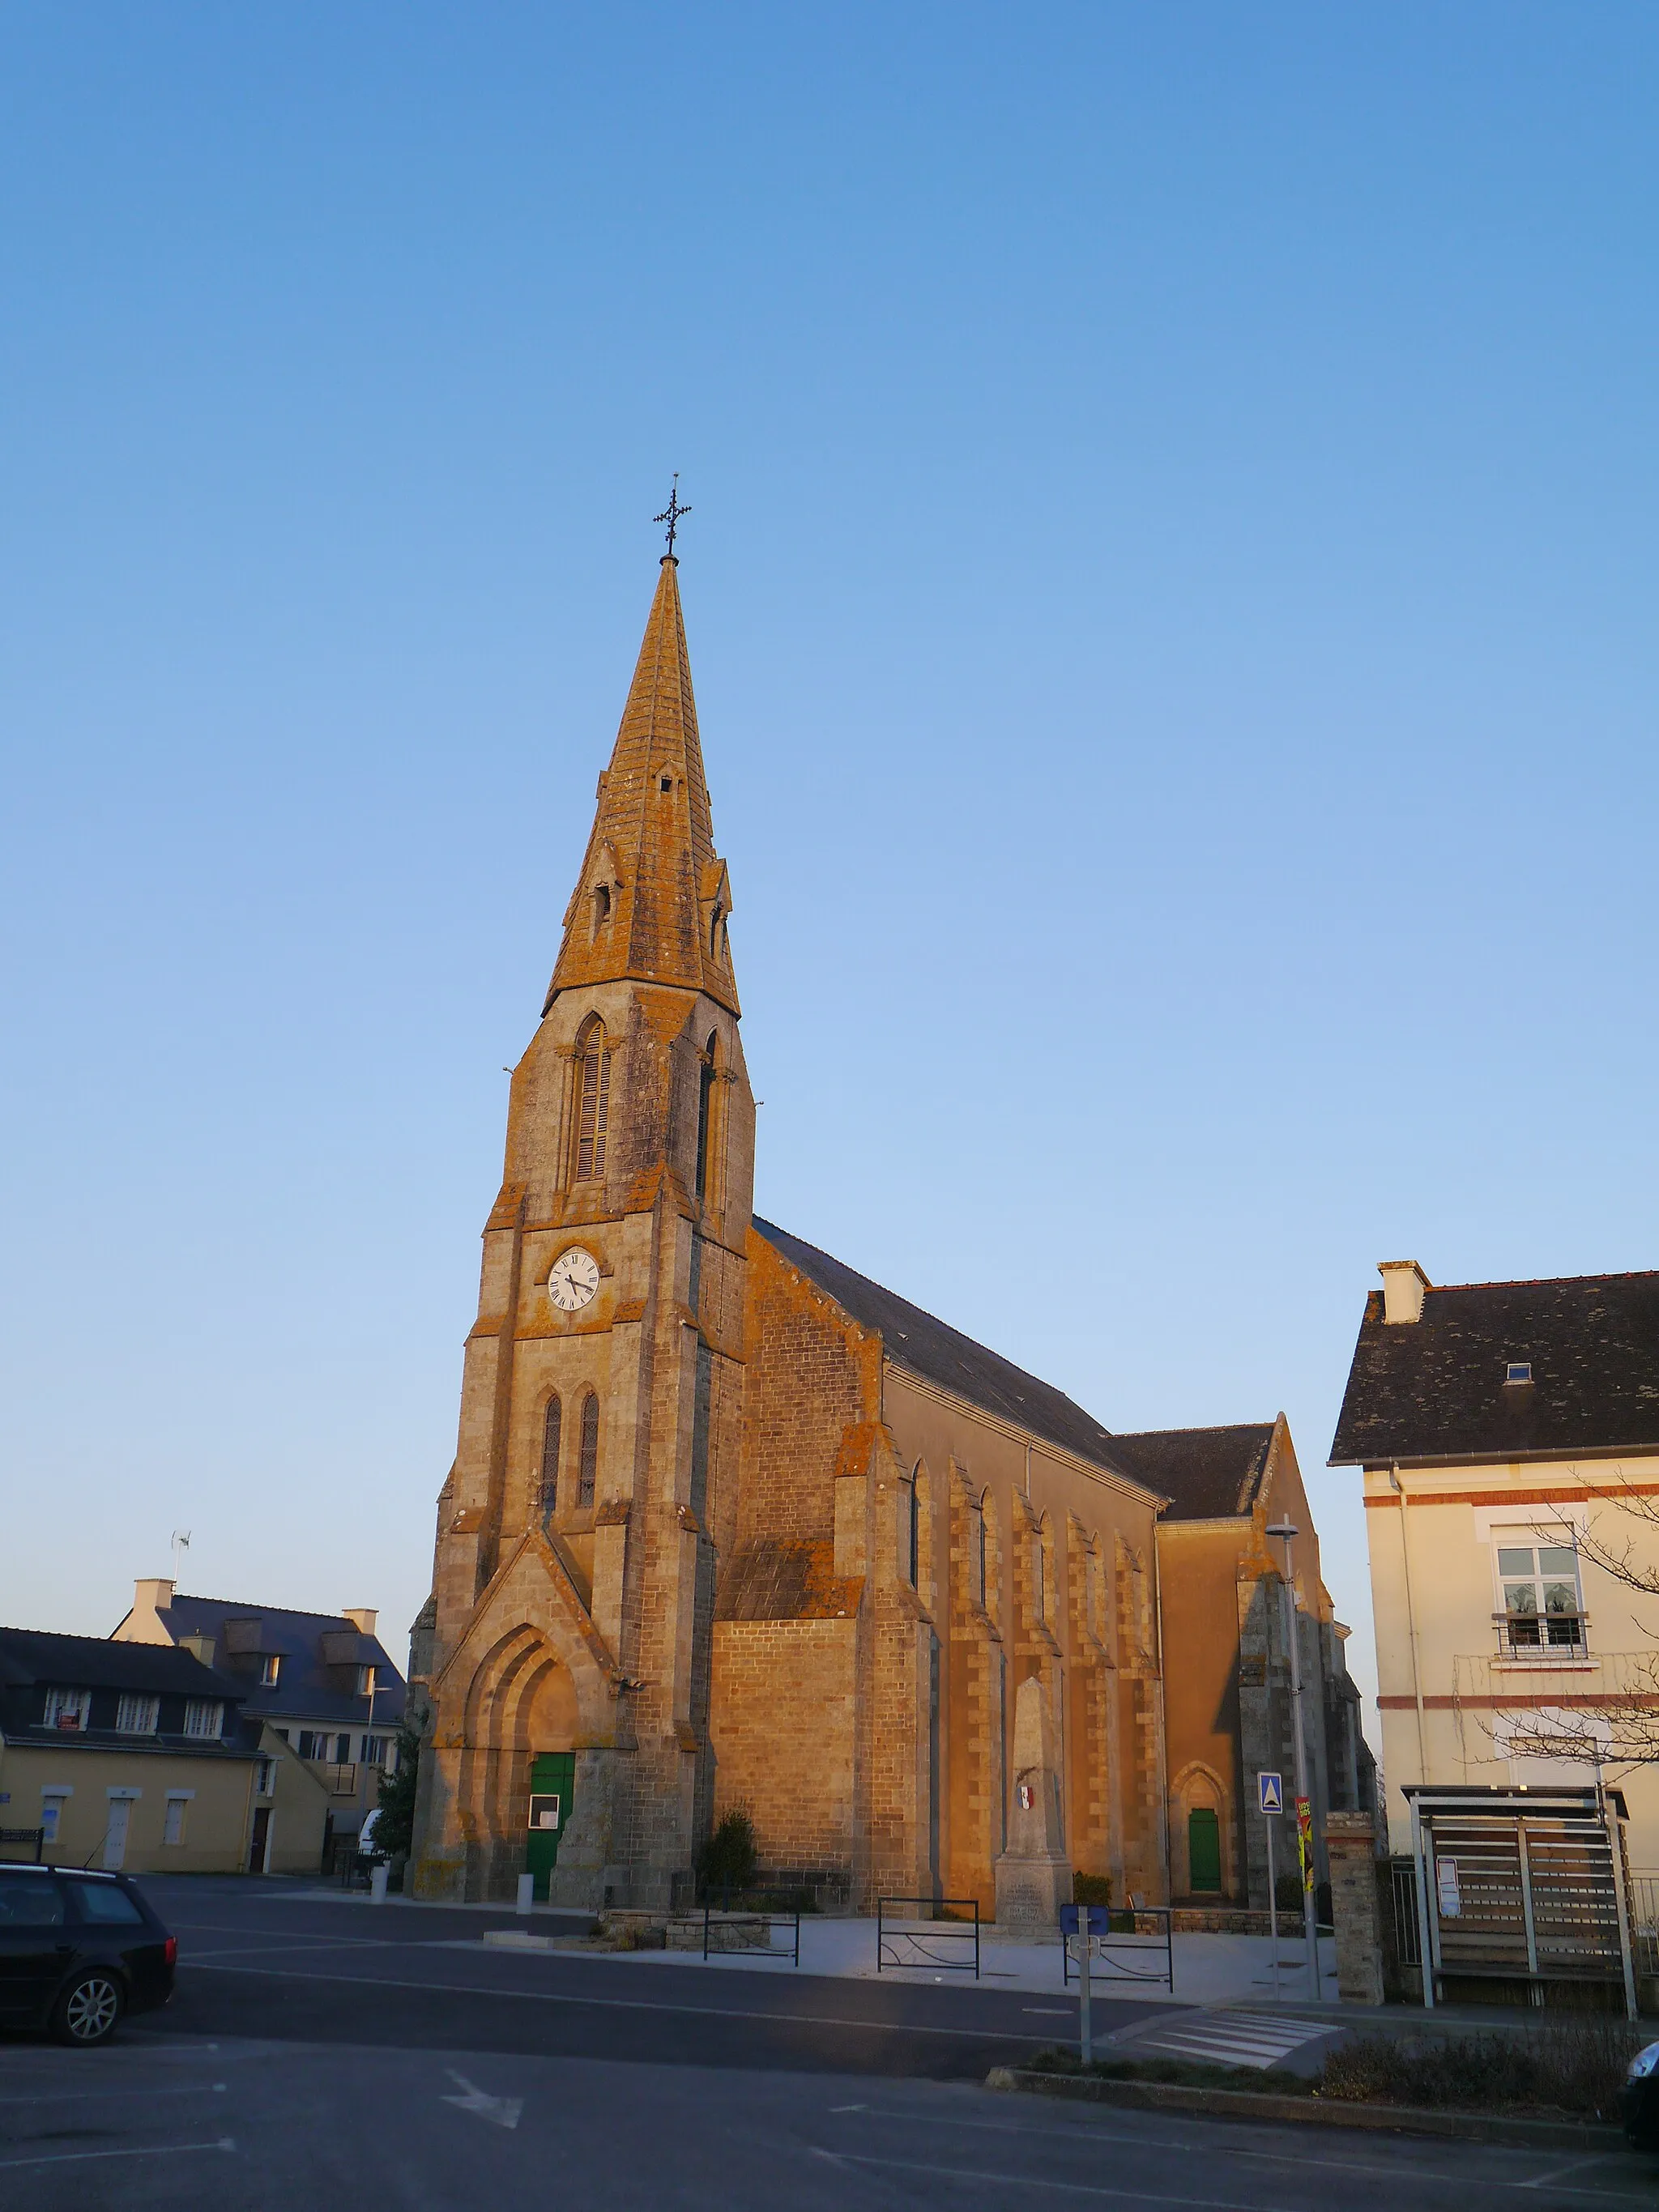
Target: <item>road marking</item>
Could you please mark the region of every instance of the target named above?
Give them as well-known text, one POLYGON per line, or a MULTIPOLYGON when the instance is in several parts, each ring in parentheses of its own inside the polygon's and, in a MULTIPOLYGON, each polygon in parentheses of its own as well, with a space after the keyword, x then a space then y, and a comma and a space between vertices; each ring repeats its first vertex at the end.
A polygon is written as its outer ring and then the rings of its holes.
POLYGON ((869 2110, 867 2104, 854 2103, 829 2108, 832 2113, 843 2113, 869 2110))
POLYGON ((894 2021, 878 2017, 851 2018, 667 2002, 654 2004, 643 2001, 576 1995, 560 1992, 423 1981, 394 1978, 307 1973, 301 1971, 206 1963, 199 1970, 264 1978, 315 1980, 357 1987, 416 1990, 448 1996, 471 1995, 611 2009, 668 2013, 744 2021, 775 2026, 831 2026, 860 2031, 999 2042, 1045 2043, 1049 2039, 1022 2031, 959 2028, 894 2021))
POLYGON ((515 2130, 523 2109, 523 2099, 496 2097, 478 2088, 458 2070, 447 2069, 447 2076, 465 2093, 460 2095, 445 2095, 442 2100, 505 2129, 515 2130))
POLYGON ((1022 2012, 1025 2014, 1050 2017, 1057 2017, 1070 2020, 1076 2016, 1071 2008, 1022 2007, 1022 2012))
POLYGON ((234 2154, 236 2148, 234 2139, 225 2137, 213 2142, 155 2146, 66 2154, 0 2160, 0 2170, 41 2166, 47 2164, 155 2155, 173 2155, 183 2153, 213 2150, 234 2154))
POLYGON ((1153 2051, 1264 2070, 1295 2050, 1332 2033, 1329 2024, 1243 2012, 1216 2011, 1186 2014, 1164 2025, 1154 2025, 1132 2039, 1133 2052, 1153 2051))
MULTIPOLYGON (((1071 2126, 1042 2127, 974 2120, 956 2113, 937 2115, 921 2110, 869 2107, 871 2118, 908 2128, 930 2125, 957 2131, 987 2132, 1071 2143, 1106 2142, 1139 2149, 1160 2149, 1186 2154, 1212 2142, 1216 2119, 1204 2117, 1193 2135, 1172 2138, 1109 2128, 1097 2120, 1097 2108, 1079 2110, 1071 2126)), ((1354 2173, 1468 2188, 1470 2176, 1377 2162, 1310 2156, 1297 2149, 1267 2149, 1230 2139, 1225 2150, 1230 2158, 1319 2170, 1354 2173)), ((1653 2206, 1652 2194, 1577 2187, 1566 2194, 1653 2206)), ((1538 2185, 1500 2177, 1481 2177, 1487 2187, 1510 2191, 1538 2185)), ((1620 2156, 1616 2151, 1598 2154, 1601 2160, 1620 2156)))
POLYGON ((841 2165, 883 2168, 964 2181, 1025 2187, 1098 2198, 1198 2208, 1198 2212, 1265 2212, 1261 2204, 1249 2205, 1241 2201, 1178 2196, 1133 2190, 1118 2184, 1101 2185, 1058 2180, 1030 2174, 993 2173, 981 2170, 952 2168, 923 2163, 824 2152, 818 2154, 841 2165))
POLYGON ((118 2098, 141 2097, 152 2100, 165 2097, 191 2096, 224 2091, 228 2085, 221 2082, 195 2087, 143 2087, 123 2090, 116 2089, 37 2090, 26 2096, 0 2095, 0 2105, 32 2105, 49 2101, 70 2101, 94 2100, 102 2102, 118 2098))

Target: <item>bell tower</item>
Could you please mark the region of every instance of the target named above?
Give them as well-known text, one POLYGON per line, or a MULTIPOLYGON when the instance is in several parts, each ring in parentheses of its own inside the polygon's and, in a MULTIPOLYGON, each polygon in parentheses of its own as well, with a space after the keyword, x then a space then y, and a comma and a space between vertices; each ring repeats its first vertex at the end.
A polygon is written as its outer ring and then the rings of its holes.
POLYGON ((457 1459, 438 1500, 428 1742, 423 1752, 412 1869, 415 1891, 424 1897, 510 1897, 526 1869, 551 1899, 575 1905, 668 1906, 710 1820, 709 1683, 716 1557, 735 1528, 754 1123, 729 941, 730 878, 715 849, 672 550, 660 574, 538 1025, 512 1077, 503 1183, 485 1226, 478 1315, 465 1346, 457 1459))

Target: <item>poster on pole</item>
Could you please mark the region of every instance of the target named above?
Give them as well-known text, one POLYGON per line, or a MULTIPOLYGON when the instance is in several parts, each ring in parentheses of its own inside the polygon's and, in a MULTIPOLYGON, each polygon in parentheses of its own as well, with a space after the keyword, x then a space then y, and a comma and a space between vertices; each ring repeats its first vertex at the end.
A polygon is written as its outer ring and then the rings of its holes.
POLYGON ((1306 1796, 1297 1796, 1296 1806, 1297 1843, 1304 1893, 1314 1890, 1314 1867, 1313 1833, 1310 1801, 1306 1796))

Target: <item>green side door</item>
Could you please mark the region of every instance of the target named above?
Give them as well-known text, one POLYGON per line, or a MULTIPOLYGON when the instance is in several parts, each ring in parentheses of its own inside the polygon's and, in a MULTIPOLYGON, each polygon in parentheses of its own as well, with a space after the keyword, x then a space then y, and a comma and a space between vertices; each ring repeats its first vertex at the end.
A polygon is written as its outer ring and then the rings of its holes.
POLYGON ((557 1861, 559 1841, 569 1818, 573 1802, 574 1753, 544 1753, 532 1757, 526 1868, 534 1877, 534 1896, 542 1901, 547 1899, 549 1877, 557 1861))
POLYGON ((1218 1893, 1222 1888, 1219 1819, 1214 1809, 1200 1808, 1190 1811, 1188 1817, 1188 1846, 1190 1890, 1195 1893, 1218 1893))

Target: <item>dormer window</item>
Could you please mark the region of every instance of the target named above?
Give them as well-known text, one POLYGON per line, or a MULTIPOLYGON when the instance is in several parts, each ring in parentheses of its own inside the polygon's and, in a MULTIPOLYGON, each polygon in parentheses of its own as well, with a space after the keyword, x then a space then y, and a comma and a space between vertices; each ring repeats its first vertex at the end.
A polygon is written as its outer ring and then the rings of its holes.
POLYGON ((367 1697, 373 1693, 376 1686, 375 1677, 375 1668, 371 1665, 359 1667, 356 1671, 356 1695, 367 1697))
POLYGON ((262 1655, 259 1669, 259 1680, 262 1686, 272 1687, 278 1684, 281 1668, 281 1656, 274 1654, 262 1655))
POLYGON ((88 1725, 91 1703, 90 1692, 82 1689, 53 1688, 46 1692, 44 1717, 46 1726, 67 1732, 81 1732, 88 1725))
POLYGON ((1529 1361, 1512 1361, 1508 1362, 1505 1378, 1506 1385, 1530 1384, 1533 1380, 1532 1364, 1529 1361))

